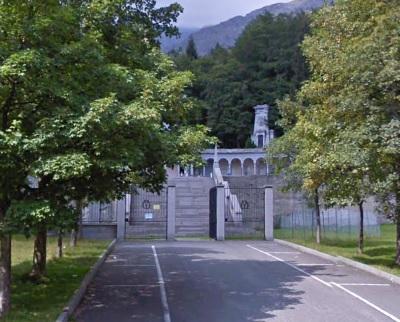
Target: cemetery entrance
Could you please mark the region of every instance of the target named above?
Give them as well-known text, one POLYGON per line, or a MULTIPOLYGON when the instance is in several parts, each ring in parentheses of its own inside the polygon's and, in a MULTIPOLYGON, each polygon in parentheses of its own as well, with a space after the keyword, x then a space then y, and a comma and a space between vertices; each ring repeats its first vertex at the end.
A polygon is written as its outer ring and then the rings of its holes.
POLYGON ((225 219, 225 239, 265 239, 265 188, 232 188, 224 187, 225 195, 224 211, 225 219))
POLYGON ((166 239, 167 235, 167 189, 163 189, 160 193, 153 193, 142 189, 132 188, 130 196, 130 208, 126 219, 125 230, 125 239, 166 239))

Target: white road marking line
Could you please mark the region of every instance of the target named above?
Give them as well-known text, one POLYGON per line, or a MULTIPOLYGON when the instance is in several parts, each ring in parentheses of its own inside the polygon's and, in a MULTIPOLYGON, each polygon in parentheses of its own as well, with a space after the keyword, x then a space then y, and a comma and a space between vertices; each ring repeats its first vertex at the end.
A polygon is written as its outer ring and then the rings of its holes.
POLYGON ((115 288, 120 287, 157 287, 160 285, 158 284, 128 284, 116 285, 110 284, 112 285, 103 285, 103 287, 117 287, 115 288))
POLYGON ((319 278, 313 275, 286 261, 267 252, 261 250, 257 248, 250 245, 245 245, 248 247, 259 252, 271 257, 278 261, 279 261, 285 264, 302 273, 310 277, 324 285, 328 287, 332 288, 332 286, 330 283, 326 282, 319 278))
POLYGON ((396 322, 400 322, 400 318, 397 317, 391 314, 372 303, 362 297, 351 291, 347 289, 341 285, 333 282, 331 282, 331 284, 339 288, 345 292, 361 301, 371 307, 378 311, 392 320, 396 322))
POLYGON ((170 312, 169 309, 166 292, 164 279, 163 276, 155 246, 153 245, 152 244, 152 248, 155 261, 157 270, 158 279, 160 287, 161 300, 163 308, 164 314, 164 322, 171 322, 170 312))
POLYGON ((303 267, 321 266, 335 266, 335 264, 331 264, 323 263, 319 264, 313 263, 309 263, 311 264, 296 264, 296 266, 303 267))
POLYGON ((157 265, 143 265, 127 264, 120 264, 122 265, 117 264, 116 265, 112 265, 112 267, 154 267, 157 265))
POLYGON ((372 283, 337 283, 338 285, 345 286, 382 286, 387 287, 391 286, 390 284, 386 284, 372 283))
POLYGON ((268 252, 271 254, 301 254, 298 252, 281 252, 275 251, 277 252, 268 252))

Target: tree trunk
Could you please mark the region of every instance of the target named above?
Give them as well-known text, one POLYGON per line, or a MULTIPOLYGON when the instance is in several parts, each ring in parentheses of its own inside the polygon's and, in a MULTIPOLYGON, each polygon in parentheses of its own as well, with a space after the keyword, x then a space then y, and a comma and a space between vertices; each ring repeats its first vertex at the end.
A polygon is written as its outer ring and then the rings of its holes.
POLYGON ((400 266, 400 214, 397 214, 397 224, 396 222, 397 230, 397 234, 396 243, 397 247, 396 258, 396 264, 400 266))
POLYGON ((34 244, 33 263, 32 271, 31 276, 36 279, 41 279, 46 273, 46 268, 47 248, 46 250, 47 244, 47 230, 45 225, 41 225, 38 230, 35 240, 34 244))
POLYGON ((6 234, 1 236, 1 245, 0 268, 0 317, 4 317, 8 312, 10 308, 11 280, 11 236, 6 234))
POLYGON ((364 250, 364 210, 363 205, 364 201, 361 201, 359 204, 360 223, 359 237, 358 250, 359 253, 362 254, 364 250))
POLYGON ((74 228, 71 232, 70 237, 70 246, 72 247, 76 247, 77 245, 77 233, 75 229, 74 228))
POLYGON ((396 202, 395 217, 396 229, 397 233, 396 234, 396 254, 395 263, 400 266, 400 188, 400 184, 398 181, 397 185, 396 198, 396 202))
POLYGON ((81 231, 81 227, 82 215, 82 201, 80 200, 76 202, 76 207, 79 214, 73 230, 71 231, 70 242, 70 246, 72 247, 76 247, 77 245, 78 238, 81 231))
POLYGON ((316 240, 317 244, 320 244, 321 242, 321 221, 320 210, 319 197, 319 193, 317 188, 315 191, 315 193, 314 198, 316 214, 316 240))
MULTIPOLYGON (((11 290, 11 235, 7 234, 0 234, 0 241, 1 242, 0 249, 0 318, 4 317, 8 312, 10 308, 11 304, 10 300, 11 290)), ((0 205, 0 222, 3 223, 5 219, 5 215, 8 207, 0 205)))
POLYGON ((58 233, 57 246, 57 252, 56 254, 57 258, 62 258, 63 256, 63 231, 61 228, 58 233))

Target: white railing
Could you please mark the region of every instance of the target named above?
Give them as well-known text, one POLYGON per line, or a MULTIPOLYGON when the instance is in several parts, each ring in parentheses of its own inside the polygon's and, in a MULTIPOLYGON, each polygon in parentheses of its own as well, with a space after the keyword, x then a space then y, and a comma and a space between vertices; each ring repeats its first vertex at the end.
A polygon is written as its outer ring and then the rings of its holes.
POLYGON ((213 177, 216 184, 217 185, 222 185, 224 186, 225 196, 225 207, 228 207, 228 215, 230 215, 231 216, 233 221, 241 222, 242 220, 242 210, 240 204, 236 195, 232 193, 231 192, 228 182, 224 180, 221 170, 218 165, 218 163, 215 163, 213 167, 213 177))

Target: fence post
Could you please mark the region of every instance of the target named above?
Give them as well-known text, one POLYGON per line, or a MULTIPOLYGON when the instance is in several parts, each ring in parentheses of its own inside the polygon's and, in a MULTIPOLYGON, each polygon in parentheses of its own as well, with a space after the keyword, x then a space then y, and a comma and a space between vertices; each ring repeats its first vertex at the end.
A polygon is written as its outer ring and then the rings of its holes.
POLYGON ((125 229, 126 205, 126 201, 124 196, 122 199, 115 201, 116 203, 116 209, 117 229, 117 240, 124 240, 125 238, 125 229))
POLYGON ((264 228, 265 240, 273 240, 274 238, 274 231, 273 222, 274 214, 273 193, 273 187, 271 186, 266 186, 265 189, 265 221, 264 228))
POLYGON ((221 241, 225 240, 225 187, 222 185, 218 185, 216 188, 216 239, 217 241, 221 241))
POLYGON ((176 218, 176 188, 174 185, 170 185, 169 187, 168 185, 167 198, 167 240, 175 240, 176 218))

